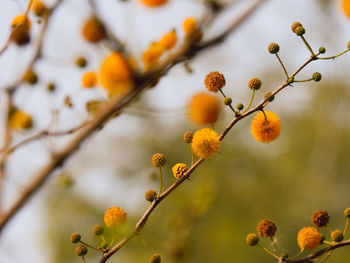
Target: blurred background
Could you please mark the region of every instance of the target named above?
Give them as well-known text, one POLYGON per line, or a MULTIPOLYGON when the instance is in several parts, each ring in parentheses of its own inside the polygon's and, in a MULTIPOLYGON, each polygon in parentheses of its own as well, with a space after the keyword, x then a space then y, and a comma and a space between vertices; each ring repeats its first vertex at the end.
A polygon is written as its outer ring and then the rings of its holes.
MULTIPOLYGON (((101 240, 92 236, 92 226, 103 223, 103 215, 106 208, 116 205, 128 212, 128 224, 116 234, 117 241, 126 236, 147 208, 144 194, 147 189, 158 189, 158 173, 149 160, 155 152, 166 154, 167 164, 164 170, 165 187, 175 182, 170 169, 177 162, 191 163, 191 151, 182 139, 184 132, 201 128, 190 123, 187 117, 187 105, 193 95, 204 90, 203 79, 208 72, 218 70, 224 74, 227 82, 225 93, 233 98, 234 105, 240 102, 247 104, 251 95, 247 83, 253 76, 263 80, 263 87, 257 94, 257 103, 266 91, 272 91, 284 81, 284 74, 276 58, 267 52, 269 42, 278 42, 281 48, 280 55, 290 73, 308 58, 309 54, 302 41, 291 32, 290 25, 295 21, 301 21, 306 29, 306 38, 316 51, 321 46, 327 47, 326 55, 335 55, 345 50, 350 37, 350 19, 346 17, 338 0, 269 0, 223 43, 200 54, 188 64, 194 70, 190 75, 182 65, 175 66, 154 88, 147 90, 120 115, 91 137, 69 161, 52 175, 49 181, 14 218, 2 233, 0 240, 0 262, 81 262, 69 237, 72 232, 79 232, 87 242, 97 246, 101 240)), ((109 260, 109 262, 148 262, 152 253, 160 253, 164 262, 271 262, 275 260, 258 248, 248 247, 245 242, 245 235, 254 231, 260 219, 269 218, 277 224, 277 238, 282 250, 292 255, 298 252, 296 236, 299 229, 310 224, 311 213, 317 209, 327 209, 331 217, 330 225, 321 231, 328 236, 331 230, 344 228, 345 221, 343 210, 350 205, 349 151, 350 147, 349 103, 350 99, 349 53, 332 61, 316 61, 306 68, 298 78, 309 78, 316 71, 322 73, 322 82, 298 83, 280 93, 267 109, 276 112, 282 120, 282 132, 280 138, 268 145, 254 141, 249 129, 252 116, 242 120, 225 138, 219 154, 202 165, 193 173, 192 179, 181 186, 161 204, 152 215, 142 233, 109 260)), ((101 87, 90 90, 81 88, 81 76, 85 70, 97 70, 102 60, 110 51, 103 45, 90 45, 81 38, 81 27, 91 13, 89 5, 84 0, 66 0, 57 11, 48 32, 42 58, 36 67, 40 82, 34 87, 23 84, 14 101, 34 117, 34 129, 16 134, 14 140, 18 141, 47 127, 54 109, 59 109, 60 117, 54 129, 72 128, 88 116, 84 106, 87 100, 107 97, 101 87), (77 56, 85 56, 89 62, 87 69, 77 69, 74 63, 77 56), (55 93, 49 93, 45 87, 50 80, 58 84, 55 93), (74 107, 66 108, 63 102, 66 95, 71 97, 74 107)), ((174 27, 181 37, 181 22, 188 16, 200 17, 203 10, 200 1, 172 0, 165 6, 154 9, 145 7, 138 1, 100 0, 97 5, 107 24, 126 44, 129 49, 138 59, 149 44, 174 27)), ((48 159, 50 152, 66 142, 67 138, 51 138, 30 144, 13 153, 9 158, 3 203, 3 208, 8 208, 25 186, 48 159)), ((0 77, 1 89, 10 84, 24 68, 34 49, 11 47, 0 59, 0 77)), ((20 0, 0 0, 0 47, 6 42, 13 17, 24 12, 28 1, 20 0)), ((253 1, 244 0, 223 15, 203 37, 208 38, 218 32, 253 1)), ((223 107, 215 128, 220 133, 233 117, 230 111, 223 107)), ((327 262, 348 263, 350 248, 343 248, 336 251, 327 262)), ((86 262, 97 262, 100 255, 90 249, 86 262)), ((40 24, 32 17, 34 33, 40 29, 40 24)))

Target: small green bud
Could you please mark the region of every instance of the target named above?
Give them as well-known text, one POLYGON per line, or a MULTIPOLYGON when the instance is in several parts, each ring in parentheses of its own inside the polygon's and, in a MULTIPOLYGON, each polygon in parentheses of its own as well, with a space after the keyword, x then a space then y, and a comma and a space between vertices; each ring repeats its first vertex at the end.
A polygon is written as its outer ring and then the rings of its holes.
POLYGON ((298 26, 295 30, 295 32, 297 36, 301 36, 305 34, 305 28, 302 26, 298 26))
POLYGON ((87 66, 87 60, 83 57, 78 57, 75 62, 75 63, 78 67, 83 68, 87 66))
POLYGON ((331 239, 336 242, 341 242, 344 238, 343 232, 339 230, 336 230, 332 232, 331 235, 331 239))
POLYGON ((271 92, 267 92, 264 94, 264 98, 267 99, 268 99, 269 102, 272 102, 274 99, 274 94, 273 96, 271 92))
POLYGON ((294 22, 291 27, 292 30, 295 34, 296 29, 298 26, 302 26, 303 25, 299 22, 294 22))
POLYGON ((322 76, 320 73, 317 72, 313 74, 313 80, 317 82, 321 80, 322 76))
POLYGON ((278 53, 280 49, 279 45, 276 43, 271 43, 268 47, 268 49, 269 53, 274 54, 278 53))
POLYGON ((290 84, 294 82, 294 76, 290 76, 287 81, 289 85, 290 84))
POLYGON ((150 263, 161 263, 161 258, 159 254, 155 254, 153 255, 152 255, 150 259, 150 263))
POLYGON ((326 50, 325 47, 320 47, 319 50, 320 53, 323 54, 327 51, 326 50))
POLYGON ((236 104, 238 105, 236 106, 238 110, 243 110, 244 109, 244 105, 242 103, 238 103, 240 104, 236 104))
POLYGON ((344 212, 344 216, 348 218, 350 218, 350 208, 346 208, 344 212))
POLYGON ((102 233, 103 235, 104 229, 102 225, 95 225, 93 228, 93 234, 97 236, 101 235, 102 233))
POLYGON ((71 242, 74 243, 78 243, 81 239, 81 235, 78 233, 72 233, 70 237, 71 242))
POLYGON ((56 87, 54 83, 49 83, 47 86, 47 90, 51 92, 55 91, 56 87))
POLYGON ((250 246, 255 246, 259 243, 259 239, 257 235, 253 233, 251 233, 247 235, 246 238, 246 243, 250 246))
POLYGON ((225 97, 224 100, 224 104, 227 105, 231 105, 232 103, 232 99, 229 97, 225 97))
POLYGON ((262 83, 260 79, 256 78, 252 78, 248 83, 249 88, 252 89, 257 90, 261 88, 262 83))
POLYGON ((82 245, 81 245, 77 247, 76 250, 76 254, 79 256, 83 256, 87 254, 88 250, 86 246, 82 245))

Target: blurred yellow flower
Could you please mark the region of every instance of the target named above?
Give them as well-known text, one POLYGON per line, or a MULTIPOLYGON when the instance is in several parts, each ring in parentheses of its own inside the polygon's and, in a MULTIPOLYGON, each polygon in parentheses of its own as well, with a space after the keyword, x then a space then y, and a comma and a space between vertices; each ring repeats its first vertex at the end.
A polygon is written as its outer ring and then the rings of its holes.
POLYGON ((83 87, 88 88, 90 88, 96 86, 98 82, 98 77, 96 73, 94 72, 86 72, 82 77, 82 83, 83 87))
POLYGON ((91 43, 96 43, 100 41, 106 37, 106 33, 104 25, 96 18, 94 17, 90 17, 84 24, 82 30, 82 34, 85 40, 86 40, 91 43))
POLYGON ((177 42, 177 35, 175 30, 173 30, 163 36, 160 40, 159 43, 165 49, 169 49, 175 46, 177 42))
POLYGON ((29 129, 31 128, 33 124, 33 120, 31 116, 27 114, 22 111, 17 109, 17 110, 14 111, 10 117, 9 122, 10 127, 15 130, 25 129, 29 129))
POLYGON ((276 113, 271 112, 269 111, 265 111, 266 116, 265 120, 265 115, 261 112, 258 113, 254 118, 251 125, 251 132, 254 138, 258 141, 264 143, 268 143, 274 140, 279 137, 281 130, 281 123, 279 118, 276 113))
POLYGON ((211 124, 215 122, 218 118, 219 112, 220 114, 221 105, 220 101, 214 96, 205 92, 204 92, 196 94, 189 103, 189 109, 188 114, 191 121, 196 124, 200 125, 211 124))
POLYGON ((14 28, 20 25, 23 25, 26 30, 29 31, 31 27, 31 22, 25 14, 21 14, 17 16, 13 19, 12 24, 11 23, 12 28, 14 28))
POLYGON ((133 87, 133 83, 131 71, 126 61, 122 55, 118 52, 114 52, 108 56, 102 63, 100 70, 100 80, 102 87, 108 91, 110 95, 115 95, 130 91, 133 87))
POLYGON ((124 210, 117 206, 113 206, 115 207, 108 208, 105 213, 104 218, 105 225, 108 227, 113 227, 117 226, 122 225, 126 222, 127 217, 127 213, 124 210))
POLYGON ((342 8, 347 17, 350 18, 350 0, 343 0, 342 4, 342 8))
POLYGON ((169 1, 167 0, 141 0, 142 3, 150 7, 155 7, 163 5, 167 3, 169 1))

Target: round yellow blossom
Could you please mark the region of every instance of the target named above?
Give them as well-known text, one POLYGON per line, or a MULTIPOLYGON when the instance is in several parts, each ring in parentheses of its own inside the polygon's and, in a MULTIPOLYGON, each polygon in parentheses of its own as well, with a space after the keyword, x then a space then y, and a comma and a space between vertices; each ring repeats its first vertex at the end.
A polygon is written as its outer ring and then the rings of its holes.
POLYGON ((343 0, 342 3, 342 8, 347 17, 350 18, 350 0, 343 0))
POLYGON ((17 16, 13 19, 11 26, 13 27, 11 28, 14 28, 20 25, 23 25, 26 30, 29 31, 31 27, 31 22, 28 17, 24 14, 21 14, 17 16))
POLYGON ((261 112, 258 113, 254 118, 251 125, 251 132, 255 140, 256 140, 263 143, 268 143, 274 140, 279 137, 281 130, 281 123, 279 118, 276 113, 271 112, 269 111, 265 111, 266 116, 265 120, 265 115, 261 112))
POLYGON ((158 62, 164 51, 164 50, 163 46, 156 42, 155 42, 150 45, 150 46, 142 55, 142 60, 144 64, 144 69, 147 70, 152 67, 158 62))
POLYGON ((10 127, 15 130, 26 129, 30 129, 33 125, 33 120, 31 116, 27 114, 22 111, 17 109, 14 112, 10 117, 9 122, 10 127))
POLYGON ((321 236, 317 229, 313 227, 304 227, 298 232, 297 239, 298 244, 301 250, 306 249, 315 249, 319 245, 321 240, 321 236))
POLYGON ((204 92, 194 95, 189 104, 188 113, 190 120, 194 123, 200 125, 211 124, 215 122, 218 118, 220 112, 221 106, 219 99, 212 95, 205 92, 204 92))
POLYGON ((199 157, 205 159, 207 159, 211 157, 219 151, 220 144, 219 135, 213 130, 209 128, 205 128, 195 132, 192 141, 191 146, 193 153, 194 153, 199 157))
POLYGON ((167 0, 141 0, 141 2, 147 6, 152 7, 157 7, 165 4, 169 1, 167 0))
POLYGON ((183 22, 183 28, 186 35, 187 36, 191 35, 194 31, 197 25, 197 22, 196 18, 192 17, 190 17, 186 18, 183 22))
POLYGON ((156 167, 161 167, 165 166, 166 162, 166 159, 164 155, 160 153, 157 153, 152 156, 152 164, 156 167))
POLYGON ((46 8, 45 4, 40 0, 35 0, 33 3, 32 8, 33 12, 38 16, 40 17, 41 16, 45 13, 47 9, 46 8))
POLYGON ((131 71, 126 61, 122 55, 118 52, 114 52, 108 56, 102 63, 100 70, 100 81, 102 86, 112 95, 118 94, 130 91, 133 86, 133 82, 132 78, 131 71))
POLYGON ((82 77, 82 83, 83 87, 88 88, 90 88, 96 86, 98 82, 98 77, 96 73, 94 72, 86 72, 82 77))
POLYGON ((175 178, 178 179, 184 174, 188 171, 188 168, 186 164, 182 163, 178 163, 176 164, 172 167, 172 171, 175 178))
POLYGON ((100 41, 106 37, 106 33, 104 25, 95 17, 91 17, 93 18, 89 18, 84 24, 82 30, 82 34, 85 40, 92 43, 96 43, 100 41))
POLYGON ((204 82, 206 88, 210 91, 216 93, 226 85, 226 81, 223 74, 222 74, 217 71, 213 72, 210 72, 210 73, 206 75, 204 82))
POLYGON ((163 36, 160 40, 159 43, 165 49, 169 49, 175 46, 177 42, 177 35, 175 30, 173 30, 163 36))
POLYGON ((124 210, 117 206, 113 206, 115 207, 108 208, 105 213, 104 218, 105 225, 108 227, 114 227, 119 225, 123 225, 126 221, 127 217, 127 213, 124 210))

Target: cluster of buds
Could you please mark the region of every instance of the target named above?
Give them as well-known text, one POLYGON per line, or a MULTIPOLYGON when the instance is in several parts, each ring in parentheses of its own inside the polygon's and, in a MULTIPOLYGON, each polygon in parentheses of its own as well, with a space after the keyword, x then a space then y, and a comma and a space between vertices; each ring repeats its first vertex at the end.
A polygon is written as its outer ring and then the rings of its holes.
MULTIPOLYGON (((350 208, 348 208, 343 212, 346 218, 346 222, 345 227, 343 231, 338 229, 332 231, 330 235, 330 240, 328 241, 325 235, 320 233, 318 229, 324 228, 328 225, 330 218, 329 213, 325 210, 317 210, 313 212, 311 218, 311 222, 313 226, 308 226, 304 227, 298 232, 297 237, 297 241, 300 251, 297 255, 293 257, 289 257, 287 253, 281 253, 281 249, 277 246, 277 239, 275 238, 275 234, 277 230, 276 224, 268 219, 261 220, 258 224, 256 229, 258 233, 251 233, 246 236, 246 242, 249 246, 253 246, 260 245, 263 249, 266 252, 272 256, 280 260, 280 261, 291 260, 298 258, 304 250, 309 250, 316 249, 318 246, 323 245, 333 246, 337 243, 343 241, 346 235, 349 223, 350 217, 350 208), (269 238, 272 246, 275 250, 270 250, 266 248, 259 244, 259 236, 263 238, 269 238)), ((324 253, 320 253, 319 257, 320 256, 324 253)), ((323 250, 326 252, 329 250, 323 250)))

